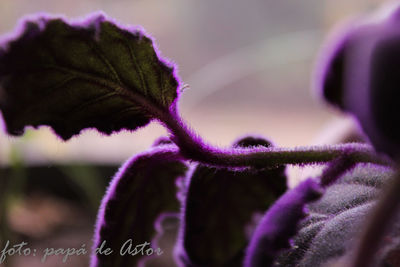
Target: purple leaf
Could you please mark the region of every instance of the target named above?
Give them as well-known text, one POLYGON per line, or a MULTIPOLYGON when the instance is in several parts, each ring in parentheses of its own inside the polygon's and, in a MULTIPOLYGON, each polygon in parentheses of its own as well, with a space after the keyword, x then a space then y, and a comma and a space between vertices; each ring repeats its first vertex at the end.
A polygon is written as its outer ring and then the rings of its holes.
POLYGON ((323 52, 317 71, 319 75, 317 83, 321 90, 324 98, 330 103, 339 107, 344 111, 352 113, 358 120, 362 128, 372 143, 378 151, 384 152, 394 158, 400 157, 400 120, 397 103, 400 96, 398 88, 400 84, 400 71, 399 67, 400 61, 400 31, 400 7, 396 7, 386 16, 367 21, 358 21, 351 24, 328 45, 329 49, 323 52))
MULTIPOLYGON (((244 251, 248 242, 248 236, 246 227, 250 227, 253 215, 257 212, 264 212, 276 198, 280 196, 286 189, 285 167, 273 169, 252 169, 236 170, 221 168, 214 168, 202 165, 198 165, 192 172, 187 190, 184 194, 183 214, 180 239, 176 251, 180 261, 187 266, 242 266, 244 251)), ((234 146, 253 147, 262 145, 269 146, 270 142, 260 138, 247 137, 238 141, 234 146)))
POLYGON ((113 179, 102 202, 98 215, 94 241, 94 248, 99 248, 105 242, 103 249, 111 248, 114 252, 109 255, 93 252, 91 267, 106 267, 110 266, 117 267, 136 266, 139 260, 146 256, 139 252, 135 255, 121 255, 121 250, 124 243, 132 238, 132 250, 137 246, 149 241, 150 244, 145 247, 144 252, 152 247, 157 249, 152 241, 155 234, 155 221, 159 218, 161 213, 170 212, 179 213, 180 204, 176 197, 177 192, 176 181, 178 177, 184 176, 187 168, 176 156, 176 147, 163 145, 162 147, 154 148, 148 152, 135 156, 124 164, 113 179))
MULTIPOLYGON (((387 167, 370 164, 358 164, 355 168, 340 177, 337 181, 327 188, 324 194, 318 201, 314 202, 307 206, 308 212, 307 217, 302 220, 298 227, 290 249, 282 252, 277 259, 274 266, 293 266, 306 267, 310 266, 317 267, 324 266, 324 264, 342 256, 351 250, 355 240, 362 229, 365 221, 368 219, 368 215, 376 203, 384 185, 389 181, 393 174, 393 170, 387 167)), ((385 244, 382 245, 380 254, 378 257, 380 264, 373 266, 398 266, 389 264, 394 261, 397 249, 400 245, 399 238, 400 225, 398 223, 386 238, 385 244)))
POLYGON ((316 181, 308 178, 293 189, 288 191, 276 201, 266 213, 257 228, 247 249, 245 263, 243 264, 247 267, 266 267, 271 266, 278 255, 282 250, 290 247, 289 240, 296 232, 297 225, 306 215, 304 208, 306 204, 319 198, 323 191, 316 181))
POLYGON ((153 119, 158 119, 176 105, 178 84, 173 65, 160 58, 151 38, 143 33, 141 29, 121 27, 101 14, 96 14, 81 22, 67 23, 63 19, 42 16, 24 21, 20 29, 13 38, 9 38, 0 45, 0 109, 3 115, 8 133, 14 135, 22 135, 26 126, 38 127, 42 125, 50 126, 65 141, 85 128, 95 128, 102 133, 109 134, 123 129, 134 130, 149 123, 153 119))

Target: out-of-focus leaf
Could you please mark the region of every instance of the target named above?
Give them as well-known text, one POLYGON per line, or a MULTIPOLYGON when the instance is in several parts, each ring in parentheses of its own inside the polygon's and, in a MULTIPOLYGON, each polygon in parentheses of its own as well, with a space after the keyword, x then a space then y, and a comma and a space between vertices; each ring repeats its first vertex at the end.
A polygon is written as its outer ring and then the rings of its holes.
POLYGON ((20 33, 2 43, 0 47, 0 109, 3 114, 8 134, 21 135, 27 126, 49 125, 65 141, 85 128, 94 128, 103 133, 108 134, 123 129, 134 130, 149 123, 153 119, 158 119, 176 104, 178 81, 174 74, 173 66, 159 57, 151 39, 138 29, 121 27, 101 14, 97 14, 79 23, 67 23, 63 19, 44 16, 25 21, 20 33))
POLYGON ((400 71, 398 67, 400 63, 400 34, 398 30, 400 26, 400 6, 387 13, 385 17, 381 16, 371 21, 355 21, 333 39, 322 55, 317 70, 319 74, 317 83, 325 100, 347 112, 352 113, 357 119, 370 140, 377 150, 385 153, 394 158, 400 157, 400 123, 398 99, 400 98, 400 71))
MULTIPOLYGON (((251 225, 253 215, 257 212, 264 212, 271 204, 277 198, 286 190, 285 167, 270 170, 260 169, 253 169, 237 170, 213 168, 199 164, 193 171, 188 188, 185 194, 180 243, 177 246, 176 251, 181 262, 188 266, 242 266, 244 252, 248 242, 248 238, 246 234, 246 227, 251 225)), ((238 141, 234 146, 252 147, 260 145, 269 146, 270 142, 259 138, 248 137, 238 141)))
POLYGON ((124 164, 113 179, 100 207, 96 228, 94 248, 98 248, 105 241, 104 249, 111 248, 114 252, 109 255, 92 254, 91 267, 128 267, 135 266, 146 255, 145 253, 151 246, 156 249, 151 242, 156 233, 155 224, 161 213, 170 212, 178 213, 180 209, 180 204, 176 197, 177 189, 175 182, 178 177, 186 175, 186 165, 176 158, 176 150, 166 146, 162 146, 145 153, 135 156, 124 164), (146 245, 142 253, 139 246, 136 255, 121 255, 120 250, 125 242, 132 238, 132 252, 136 246, 148 242, 152 245, 146 245))
MULTIPOLYGON (((327 188, 323 196, 317 201, 308 206, 308 215, 300 224, 297 233, 294 238, 292 247, 280 255, 274 266, 279 267, 288 266, 310 267, 308 266, 319 267, 334 259, 342 256, 350 250, 370 212, 382 190, 382 188, 393 174, 393 170, 387 167, 370 164, 358 164, 354 170, 348 172, 338 179, 334 184, 327 188)), ((399 259, 398 254, 398 248, 400 245, 400 225, 398 222, 386 238, 378 256, 379 262, 375 266, 385 266, 396 267, 392 263, 399 259)))

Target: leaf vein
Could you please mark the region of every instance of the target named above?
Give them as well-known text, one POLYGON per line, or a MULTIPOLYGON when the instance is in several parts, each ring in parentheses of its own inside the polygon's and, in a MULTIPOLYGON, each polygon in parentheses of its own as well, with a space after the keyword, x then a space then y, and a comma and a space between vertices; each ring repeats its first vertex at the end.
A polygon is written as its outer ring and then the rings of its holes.
POLYGON ((122 82, 115 68, 103 53, 103 52, 100 48, 95 45, 97 44, 88 43, 88 44, 92 49, 99 57, 107 67, 119 84, 122 84, 122 82))
POLYGON ((118 84, 112 81, 109 81, 101 77, 97 77, 97 76, 85 73, 80 72, 79 70, 75 70, 69 67, 64 67, 51 64, 47 64, 43 67, 51 68, 67 73, 72 74, 87 81, 99 84, 103 86, 111 91, 115 91, 122 96, 128 98, 136 104, 140 105, 144 109, 149 112, 153 116, 159 117, 164 114, 165 110, 157 104, 153 102, 150 103, 149 99, 145 97, 139 93, 127 89, 127 87, 123 84, 118 84))
POLYGON ((132 48, 130 44, 124 40, 124 45, 128 48, 129 54, 135 66, 136 72, 138 73, 143 90, 143 93, 145 96, 150 93, 147 86, 146 82, 144 78, 142 68, 141 70, 139 63, 138 65, 137 59, 132 48))
POLYGON ((111 92, 104 95, 102 95, 92 100, 86 102, 82 104, 77 106, 77 107, 71 109, 70 112, 70 113, 74 113, 78 112, 82 110, 86 107, 95 105, 98 103, 108 99, 114 96, 118 96, 119 95, 115 92, 111 92))

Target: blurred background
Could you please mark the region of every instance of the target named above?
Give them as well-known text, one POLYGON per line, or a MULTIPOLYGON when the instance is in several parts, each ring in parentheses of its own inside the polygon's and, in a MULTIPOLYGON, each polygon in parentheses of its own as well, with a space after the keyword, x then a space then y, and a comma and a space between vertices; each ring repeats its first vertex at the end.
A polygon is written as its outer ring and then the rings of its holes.
MULTIPOLYGON (((163 56, 173 60, 179 67, 179 75, 185 86, 179 105, 180 112, 189 125, 207 141, 216 146, 229 146, 235 139, 246 134, 255 133, 269 138, 278 146, 293 146, 332 142, 354 125, 352 121, 321 103, 311 89, 314 62, 326 36, 337 24, 349 18, 369 12, 385 2, 377 0, 309 0, 293 1, 251 0, 245 1, 233 0, 203 1, 189 0, 85 0, 52 1, 48 0, 0 0, 0 34, 11 32, 22 16, 38 12, 47 12, 77 18, 99 9, 124 24, 141 25, 155 38, 163 56)), ((166 135, 166 131, 155 122, 150 125, 133 133, 121 132, 108 137, 89 130, 67 142, 62 142, 46 127, 36 130, 29 129, 22 138, 9 137, 4 132, 0 133, 0 230, 1 250, 5 240, 24 241, 29 240, 32 247, 80 247, 84 242, 89 247, 98 205, 110 178, 120 165, 133 154, 147 149, 158 136, 166 135)), ((53 257, 42 263, 37 258, 21 257, 10 257, 4 266, 59 266, 61 258, 53 257)), ((64 266, 87 266, 87 257, 71 257, 64 266)), ((155 260, 152 266, 168 266, 165 262, 161 265, 155 260)), ((174 238, 173 229, 169 238, 174 238)))

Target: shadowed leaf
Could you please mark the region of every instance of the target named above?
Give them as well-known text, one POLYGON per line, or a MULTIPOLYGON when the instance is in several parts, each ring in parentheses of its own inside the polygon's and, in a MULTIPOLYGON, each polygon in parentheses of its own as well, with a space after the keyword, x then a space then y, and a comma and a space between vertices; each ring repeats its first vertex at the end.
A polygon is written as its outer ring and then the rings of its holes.
MULTIPOLYGON (((246 234, 246 228, 251 226, 253 215, 257 212, 264 212, 274 200, 280 196, 286 189, 285 167, 270 170, 260 169, 233 170, 213 168, 202 165, 198 165, 191 176, 184 203, 184 210, 181 233, 181 240, 177 247, 177 252, 180 259, 186 266, 242 266, 244 251, 247 245, 249 232, 246 234)), ((234 146, 245 146, 250 147, 259 145, 270 146, 269 142, 263 139, 249 137, 238 141, 234 146)))
MULTIPOLYGON (((311 266, 315 267, 324 266, 324 264, 336 258, 343 256, 345 252, 351 249, 353 242, 357 237, 364 223, 368 217, 368 213, 375 204, 384 184, 388 181, 393 174, 393 172, 390 168, 371 164, 358 164, 354 170, 348 172, 327 189, 323 196, 317 201, 308 206, 309 213, 307 217, 300 223, 297 234, 295 235, 293 245, 289 250, 282 253, 279 257, 274 266, 293 266, 306 267, 311 266)), ((398 254, 400 225, 398 222, 385 240, 380 253, 379 259, 382 266, 394 267, 398 265, 392 263, 399 260, 398 254)))
POLYGON ((151 241, 155 235, 155 221, 160 218, 161 213, 170 212, 179 213, 180 204, 176 197, 177 190, 176 179, 185 174, 186 166, 176 158, 176 150, 166 146, 158 147, 139 155, 126 162, 113 179, 109 188, 103 200, 99 211, 96 231, 94 248, 98 248, 105 241, 104 249, 111 248, 114 253, 107 255, 93 254, 91 267, 118 267, 135 266, 150 247, 156 249, 151 241), (122 245, 132 238, 132 252, 137 246, 148 242, 152 244, 145 246, 143 251, 138 246, 136 255, 120 255, 122 245))
POLYGON ((44 16, 24 22, 21 33, 14 38, 3 42, 0 48, 0 109, 3 115, 8 133, 15 135, 23 134, 25 126, 49 125, 65 141, 85 128, 94 128, 103 133, 107 134, 124 129, 133 130, 147 124, 153 119, 158 119, 174 105, 177 98, 178 83, 172 65, 163 61, 158 55, 150 38, 137 29, 121 27, 109 20, 103 15, 97 14, 80 23, 70 24, 59 18, 51 18, 44 16))
POLYGON ((354 21, 330 42, 319 60, 320 62, 316 71, 320 75, 316 76, 318 86, 325 100, 346 112, 352 113, 373 145, 379 152, 383 152, 394 158, 398 158, 400 154, 400 120, 398 114, 398 101, 400 94, 398 88, 400 84, 400 72, 398 66, 400 62, 400 34, 398 30, 400 26, 400 5, 385 12, 386 16, 376 16, 367 20, 354 21))
POLYGON ((293 189, 288 191, 276 201, 266 213, 254 233, 246 252, 245 262, 244 266, 249 267, 271 267, 275 259, 282 250, 290 247, 289 240, 296 232, 296 225, 306 216, 304 209, 306 204, 319 198, 323 191, 317 182, 310 178, 302 182, 293 189))

